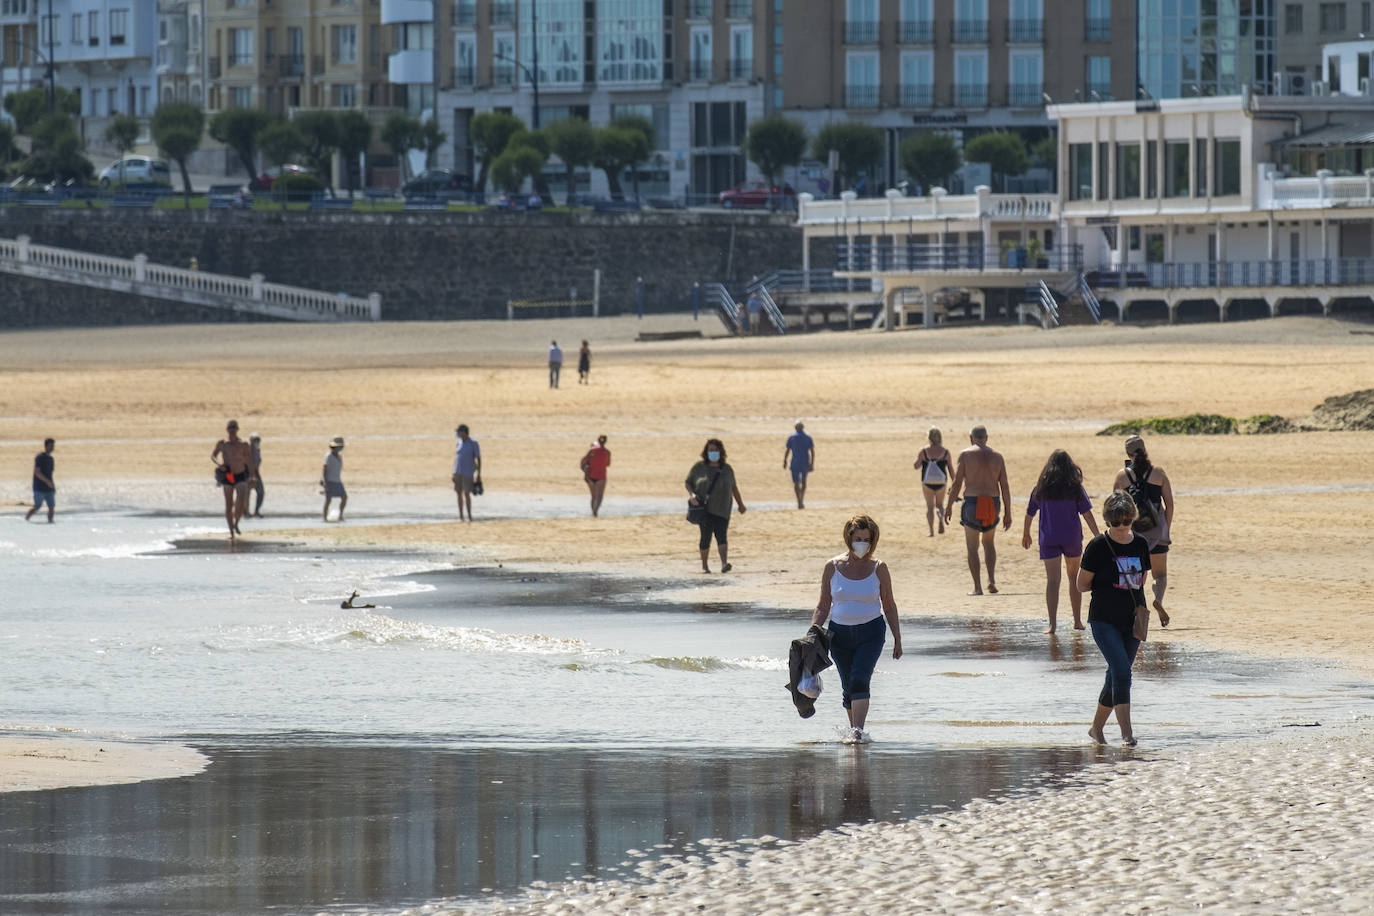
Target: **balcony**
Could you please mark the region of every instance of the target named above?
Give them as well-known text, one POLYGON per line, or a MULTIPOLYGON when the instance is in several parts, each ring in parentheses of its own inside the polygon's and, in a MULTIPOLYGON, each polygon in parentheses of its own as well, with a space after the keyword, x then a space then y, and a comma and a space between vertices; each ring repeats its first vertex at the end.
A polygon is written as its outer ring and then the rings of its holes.
POLYGON ((453 21, 455 26, 467 28, 475 27, 477 18, 476 3, 472 0, 464 2, 455 3, 453 9, 453 21))
POLYGON ((708 60, 693 59, 688 66, 688 78, 690 81, 697 82, 709 81, 712 77, 712 62, 708 60))
POLYGON ((1029 108, 1040 108, 1043 102, 1043 86, 1039 83, 1030 84, 1018 83, 1013 83, 1008 85, 1007 102, 1010 107, 1029 108))
POLYGON ((1112 100, 1112 96, 1110 84, 1088 82, 1085 87, 1085 96, 1083 101, 1088 102, 1107 101, 1112 100))
POLYGON ((846 20, 844 26, 845 44, 873 44, 878 42, 879 30, 879 22, 872 20, 846 20))
POLYGON ((1085 24, 1085 41, 1109 41, 1111 37, 1111 20, 1107 18, 1089 18, 1085 24))
POLYGON ((953 92, 953 106, 963 108, 986 108, 988 104, 988 85, 984 84, 960 84, 955 86, 953 92))
POLYGON ((995 194, 988 192, 968 195, 931 195, 924 197, 903 197, 896 192, 889 192, 890 196, 877 198, 826 200, 812 200, 808 194, 799 196, 799 223, 804 226, 827 225, 862 220, 865 224, 921 222, 941 223, 949 219, 1019 223, 1023 221, 1053 223, 1060 219, 1058 195, 995 194))
POLYGON ((898 24, 898 42, 904 44, 930 44, 934 42, 934 23, 930 21, 905 21, 898 24))
POLYGON ((1044 24, 1043 19, 1012 19, 1008 21, 1007 26, 1008 43, 1024 44, 1028 43, 1039 44, 1044 42, 1044 24))
POLYGON ((988 23, 987 19, 977 20, 969 20, 957 20, 951 23, 951 38, 952 42, 961 44, 988 43, 988 23))
POLYGON ((753 12, 753 4, 752 0, 728 0, 727 13, 727 17, 733 19, 748 19, 752 18, 753 12))
POLYGON ((906 108, 932 108, 934 103, 934 89, 932 84, 913 84, 901 86, 901 105, 906 108))
POLYGON ((880 88, 875 85, 852 85, 846 86, 845 95, 845 103, 847 108, 877 108, 879 103, 880 88))
POLYGON ((430 84, 434 77, 434 59, 432 50, 400 50, 392 53, 388 59, 387 78, 389 82, 396 85, 409 84, 430 84))
POLYGON ((232 53, 228 55, 227 66, 231 68, 242 67, 253 67, 254 59, 252 54, 238 54, 232 53))
POLYGON ((497 87, 510 87, 514 86, 515 80, 515 69, 513 65, 506 63, 499 63, 492 66, 492 84, 497 87))
POLYGON ((278 75, 283 78, 297 78, 304 75, 304 54, 281 55, 277 61, 278 75))
POLYGON ((496 2, 491 5, 490 24, 494 27, 509 27, 514 25, 515 19, 515 4, 511 2, 496 2))
POLYGON ((713 0, 690 0, 687 9, 687 17, 691 19, 713 19, 713 0))
POLYGON ((209 58, 209 75, 210 79, 218 79, 221 75, 221 58, 218 56, 213 56, 209 58))
POLYGON ((735 59, 730 61, 730 79, 733 81, 745 81, 750 80, 753 76, 753 59, 735 59))
POLYGON ((452 71, 452 84, 455 88, 464 89, 468 89, 473 88, 476 84, 476 70, 475 66, 470 65, 454 67, 452 71))

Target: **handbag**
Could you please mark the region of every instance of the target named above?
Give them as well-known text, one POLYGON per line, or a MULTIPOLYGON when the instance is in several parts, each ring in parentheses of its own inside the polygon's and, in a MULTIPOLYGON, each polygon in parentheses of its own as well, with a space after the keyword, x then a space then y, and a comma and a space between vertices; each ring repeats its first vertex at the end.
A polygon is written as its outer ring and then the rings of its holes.
POLYGON ((715 486, 721 475, 719 471, 712 479, 705 496, 695 505, 689 500, 685 519, 691 524, 700 525, 706 522, 708 516, 706 505, 715 486))
POLYGON ((1132 634, 1134 637, 1142 642, 1147 641, 1150 618, 1150 611, 1148 607, 1144 605, 1137 605, 1135 609, 1135 617, 1132 634))

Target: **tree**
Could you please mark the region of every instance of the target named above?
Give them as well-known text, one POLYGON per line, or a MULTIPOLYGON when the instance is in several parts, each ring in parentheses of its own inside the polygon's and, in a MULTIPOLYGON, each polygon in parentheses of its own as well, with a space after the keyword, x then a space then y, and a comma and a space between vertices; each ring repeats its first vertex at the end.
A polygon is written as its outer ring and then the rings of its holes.
POLYGON ((632 182, 636 200, 640 198, 639 187, 639 178, 640 166, 649 159, 655 146, 655 131, 651 120, 642 115, 632 114, 625 114, 613 118, 609 126, 638 132, 644 137, 644 144, 637 151, 643 153, 627 164, 632 168, 632 182))
POLYGON ((209 133, 212 138, 230 147, 237 155, 252 185, 257 183, 256 153, 258 146, 258 135, 272 122, 267 113, 257 109, 231 108, 221 111, 212 117, 209 123, 209 133))
POLYGON ((427 169, 433 167, 434 158, 437 152, 449 138, 441 129, 436 119, 428 119, 421 125, 419 136, 419 148, 425 153, 425 165, 427 169))
POLYGON ((1032 155, 1038 160, 1043 167, 1053 173, 1057 170, 1058 138, 1052 133, 1034 144, 1031 150, 1032 155))
POLYGON ((32 152, 22 166, 23 172, 37 179, 60 183, 68 181, 87 182, 94 173, 94 167, 84 155, 85 146, 77 131, 74 119, 68 113, 47 114, 31 127, 32 152))
POLYGON ((191 186, 186 162, 189 157, 200 145, 204 128, 204 113, 200 107, 186 102, 171 102, 157 107, 151 122, 151 132, 154 141, 161 150, 178 165, 182 177, 185 207, 189 209, 191 186))
POLYGON ((390 148, 397 159, 401 180, 405 180, 408 155, 410 151, 419 147, 421 142, 420 135, 422 127, 418 119, 400 112, 396 112, 389 116, 382 129, 381 140, 390 148))
POLYGON ((306 162, 332 192, 332 159, 338 143, 338 119, 335 112, 327 110, 311 110, 298 113, 293 121, 304 140, 302 155, 306 162))
POLYGON ((777 186, 777 176, 785 168, 799 165, 806 151, 807 138, 805 128, 799 123, 777 114, 754 122, 749 128, 746 140, 746 153, 765 176, 770 188, 777 186))
POLYGON ((525 127, 523 123, 517 116, 504 113, 483 113, 475 116, 470 123, 470 138, 475 151, 481 162, 479 174, 473 189, 484 192, 492 163, 505 150, 511 136, 525 127))
POLYGON ((882 155, 884 142, 883 132, 879 129, 856 123, 834 123, 822 128, 813 141, 813 154, 815 158, 823 161, 827 160, 832 149, 838 153, 839 163, 838 171, 841 185, 852 185, 864 171, 870 168, 882 155))
POLYGON ((541 130, 549 139, 551 152, 561 159, 565 169, 567 188, 567 204, 572 205, 575 193, 575 169, 590 165, 595 157, 596 147, 596 131, 586 120, 576 117, 569 117, 553 123, 541 130))
POLYGON ((624 194, 619 178, 624 169, 647 158, 648 142, 643 133, 631 128, 608 126, 598 131, 594 165, 605 172, 612 197, 616 199, 623 199, 624 194))
POLYGON ((119 176, 121 185, 125 184, 125 156, 135 147, 140 131, 140 124, 136 117, 126 114, 114 116, 104 132, 104 139, 118 150, 119 156, 119 176))
POLYGON ((995 132, 983 134, 966 143, 964 149, 964 157, 967 162, 987 163, 994 177, 1002 176, 1005 184, 1005 176, 1018 175, 1026 171, 1030 166, 1030 162, 1023 139, 1016 133, 995 132))
POLYGON ((537 150, 529 146, 510 146, 493 162, 491 174, 495 184, 503 190, 513 194, 519 192, 525 178, 537 175, 542 169, 545 159, 537 150))
POLYGON ((539 164, 536 170, 530 173, 537 194, 545 201, 552 202, 551 194, 543 170, 552 150, 550 137, 542 130, 522 130, 514 133, 508 142, 506 152, 516 149, 525 148, 535 151, 539 157, 539 164))
MULTIPOLYGON (((279 120, 271 122, 260 131, 257 141, 268 160, 279 168, 287 163, 306 147, 306 139, 294 122, 279 120)), ((288 194, 282 189, 275 187, 275 180, 273 191, 279 192, 282 209, 286 210, 288 194)), ((285 173, 279 172, 277 180, 281 180, 285 173)))
POLYGON ((902 141, 899 152, 901 165, 908 175, 919 184, 924 192, 936 186, 946 186, 948 179, 961 165, 961 156, 953 137, 946 133, 933 131, 923 131, 902 141))
POLYGON ((358 164, 359 159, 370 147, 373 136, 372 122, 360 110, 348 109, 338 113, 336 140, 339 153, 344 162, 344 180, 351 199, 355 189, 355 168, 358 164))
POLYGON ((13 142, 16 135, 14 128, 9 122, 0 121, 0 177, 2 177, 10 162, 15 149, 13 142))
MULTIPOLYGON (((14 120, 16 133, 29 136, 31 128, 50 113, 48 90, 43 87, 35 87, 30 89, 7 94, 4 99, 3 108, 14 120)), ((64 113, 74 118, 81 116, 81 101, 79 96, 69 90, 59 86, 55 90, 56 113, 64 113)))

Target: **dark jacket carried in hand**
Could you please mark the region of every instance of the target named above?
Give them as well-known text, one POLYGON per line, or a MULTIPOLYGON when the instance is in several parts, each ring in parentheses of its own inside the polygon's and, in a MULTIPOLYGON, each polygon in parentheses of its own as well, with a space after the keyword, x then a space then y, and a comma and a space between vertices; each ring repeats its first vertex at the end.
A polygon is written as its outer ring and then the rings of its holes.
POLYGON ((812 625, 805 636, 792 641, 789 658, 789 671, 790 679, 786 687, 791 692, 793 702, 801 718, 811 718, 815 713, 815 700, 799 692, 797 686, 806 672, 818 673, 833 665, 829 655, 830 633, 818 625, 812 625))

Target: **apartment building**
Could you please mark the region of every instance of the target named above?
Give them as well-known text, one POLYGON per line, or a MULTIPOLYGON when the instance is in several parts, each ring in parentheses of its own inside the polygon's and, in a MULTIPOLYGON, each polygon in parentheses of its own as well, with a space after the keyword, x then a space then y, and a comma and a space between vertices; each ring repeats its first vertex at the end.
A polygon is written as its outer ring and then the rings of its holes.
POLYGON ((1137 60, 1139 95, 1156 99, 1202 96, 1235 95, 1243 90, 1266 92, 1272 87, 1276 68, 1276 0, 1242 0, 1222 4, 1211 0, 1137 0, 1137 60))
POLYGON ((1277 48, 1275 78, 1277 87, 1286 94, 1309 95, 1315 82, 1329 82, 1329 62, 1323 58, 1323 45, 1374 37, 1374 4, 1366 0, 1302 0, 1295 2, 1280 0, 1277 7, 1277 48))
POLYGON ((203 46, 204 0, 158 0, 158 32, 156 56, 157 92, 159 104, 171 102, 186 102, 203 106, 206 69, 206 63, 203 46))
MULTIPOLYGON (((156 0, 43 0, 3 0, 0 4, 0 43, 4 59, 0 72, 0 93, 46 84, 49 61, 53 64, 55 84, 77 94, 81 98, 83 119, 101 119, 117 114, 149 115, 156 104, 155 42, 156 0)), ((102 129, 100 124, 87 122, 87 131, 102 129)))
POLYGON ((381 24, 379 0, 205 0, 205 44, 208 57, 206 107, 211 113, 228 107, 258 107, 274 113, 297 108, 335 108, 390 107, 392 91, 387 79, 388 35, 381 24))

